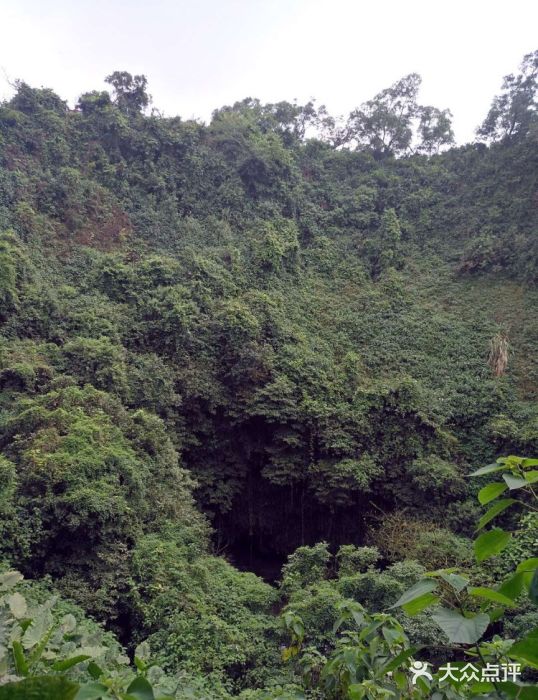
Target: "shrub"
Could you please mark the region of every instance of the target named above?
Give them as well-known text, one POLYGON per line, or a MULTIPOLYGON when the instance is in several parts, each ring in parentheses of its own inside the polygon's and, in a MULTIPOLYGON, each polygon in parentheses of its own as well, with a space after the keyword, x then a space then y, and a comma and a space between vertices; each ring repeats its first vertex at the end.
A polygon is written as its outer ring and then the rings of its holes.
POLYGON ((427 568, 432 569, 468 564, 471 560, 472 552, 470 541, 432 523, 411 518, 400 511, 395 511, 385 517, 378 528, 370 532, 370 539, 390 561, 395 561, 405 559, 417 560, 427 568))
POLYGON ((360 547, 356 547, 352 545, 342 545, 339 549, 336 555, 336 559, 339 577, 348 576, 357 573, 363 572, 375 565, 381 556, 379 550, 375 547, 370 547, 366 546, 360 547))

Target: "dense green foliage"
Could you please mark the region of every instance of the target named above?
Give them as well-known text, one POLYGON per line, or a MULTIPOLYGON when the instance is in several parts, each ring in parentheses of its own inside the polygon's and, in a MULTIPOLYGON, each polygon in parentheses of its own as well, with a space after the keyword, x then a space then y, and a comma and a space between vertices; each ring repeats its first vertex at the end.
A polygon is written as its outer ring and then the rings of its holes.
MULTIPOLYGON (((53 92, 19 83, 14 97, 0 106, 0 559, 32 581, 23 592, 0 591, 0 683, 25 677, 21 693, 44 693, 39 684, 65 683, 54 697, 98 697, 299 698, 426 697, 401 678, 420 645, 431 663, 446 660, 447 624, 421 609, 411 618, 393 604, 417 581, 428 600, 455 614, 444 576, 465 577, 465 596, 493 588, 538 553, 536 511, 498 510, 500 527, 472 545, 480 510, 468 473, 503 454, 538 454, 538 215, 537 53, 525 57, 519 75, 507 76, 473 144, 454 148, 449 110, 418 104, 419 76, 409 75, 352 112, 342 124, 314 104, 263 104, 251 98, 216 111, 208 125, 150 112, 146 78, 116 71, 106 79, 114 92, 86 92, 73 110, 53 92), (68 667, 53 665, 75 654, 88 657, 68 667), (64 617, 83 627, 74 640, 64 617), (46 602, 54 593, 61 610, 46 602), (136 666, 126 664, 120 643, 136 666)), ((538 614, 533 595, 482 596, 507 607, 504 616, 489 617, 482 644, 534 635, 538 614)), ((479 495, 481 505, 502 495, 503 484, 479 495)), ((524 479, 521 462, 511 464, 512 478, 524 479)), ((465 697, 467 686, 437 697, 465 697)), ((493 648, 482 648, 484 658, 497 659, 493 648)), ((466 646, 449 651, 459 661, 466 646)))

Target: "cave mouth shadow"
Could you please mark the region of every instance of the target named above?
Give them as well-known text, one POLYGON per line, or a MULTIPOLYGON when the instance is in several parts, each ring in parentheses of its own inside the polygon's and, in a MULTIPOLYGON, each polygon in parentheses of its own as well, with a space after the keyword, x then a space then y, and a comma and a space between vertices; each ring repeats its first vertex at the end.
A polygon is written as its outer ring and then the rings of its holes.
POLYGON ((261 578, 268 583, 274 585, 280 580, 282 567, 287 562, 287 556, 265 548, 259 547, 253 538, 246 535, 237 538, 227 546, 225 553, 226 557, 231 564, 240 571, 253 573, 261 578))

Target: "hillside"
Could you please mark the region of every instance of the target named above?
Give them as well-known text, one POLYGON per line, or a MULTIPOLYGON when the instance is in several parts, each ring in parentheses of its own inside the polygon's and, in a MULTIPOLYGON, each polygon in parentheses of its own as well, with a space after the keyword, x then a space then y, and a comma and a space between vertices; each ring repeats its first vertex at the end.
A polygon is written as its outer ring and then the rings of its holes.
MULTIPOLYGON (((471 539, 479 512, 475 487, 464 476, 502 454, 538 455, 538 125, 532 99, 522 107, 522 83, 495 100, 475 144, 451 146, 450 130, 437 110, 435 125, 421 113, 415 146, 411 144, 412 111, 393 127, 392 139, 380 140, 377 109, 389 103, 383 92, 341 127, 316 105, 264 104, 250 99, 216 111, 208 125, 150 112, 142 76, 112 74, 112 91, 83 94, 74 110, 51 91, 19 83, 14 97, 0 106, 0 557, 31 580, 50 576, 54 588, 113 631, 130 652, 146 638, 164 670, 183 679, 177 697, 267 697, 254 689, 296 682, 278 656, 284 633, 275 614, 292 599, 315 627, 311 640, 328 653, 332 613, 338 597, 353 598, 373 612, 386 608, 425 567, 469 566, 471 539), (362 583, 336 585, 328 551, 374 557, 354 571, 362 583), (493 371, 499 350, 507 349, 507 360, 493 371), (367 578, 375 566, 383 591, 367 578)), ((406 632, 426 644, 438 636, 424 620, 406 632)), ((400 81, 389 98, 402 101, 400 81)))

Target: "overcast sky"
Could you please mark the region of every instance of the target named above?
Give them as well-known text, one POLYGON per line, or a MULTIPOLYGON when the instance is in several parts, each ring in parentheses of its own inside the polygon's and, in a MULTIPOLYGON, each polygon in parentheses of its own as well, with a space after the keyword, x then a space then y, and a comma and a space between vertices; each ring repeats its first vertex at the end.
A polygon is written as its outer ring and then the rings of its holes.
POLYGON ((8 82, 20 78, 34 86, 51 87, 73 105, 80 92, 104 88, 103 78, 116 69, 147 75, 154 105, 168 115, 180 114, 184 118, 196 117, 207 120, 213 109, 251 95, 267 102, 298 99, 303 102, 314 97, 334 114, 345 114, 405 74, 417 71, 424 78, 419 102, 452 109, 457 140, 463 142, 472 139, 474 129, 484 117, 504 74, 515 71, 523 55, 538 48, 538 2, 534 0, 456 0, 440 2, 419 0, 155 0, 0 0, 0 98, 12 94, 8 82))

